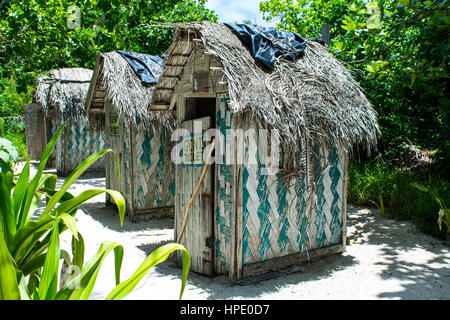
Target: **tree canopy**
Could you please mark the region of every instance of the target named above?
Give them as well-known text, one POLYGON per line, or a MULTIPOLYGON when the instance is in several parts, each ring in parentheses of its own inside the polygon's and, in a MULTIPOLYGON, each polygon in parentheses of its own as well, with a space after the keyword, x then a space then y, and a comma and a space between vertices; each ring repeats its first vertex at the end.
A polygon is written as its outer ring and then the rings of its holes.
POLYGON ((117 50, 124 50, 154 54, 160 54, 164 52, 171 40, 171 30, 166 28, 158 28, 151 25, 164 22, 199 21, 205 20, 216 21, 217 17, 214 12, 205 7, 205 0, 69 0, 0 0, 0 78, 14 78, 19 92, 26 92, 26 87, 31 85, 36 74, 56 68, 71 67, 94 68, 96 53, 117 50), (80 12, 77 24, 77 12, 72 11, 73 7, 80 12))
POLYGON ((330 52, 347 65, 355 74, 378 112, 383 138, 380 147, 385 154, 395 158, 404 143, 415 144, 422 148, 439 149, 438 156, 443 163, 448 163, 450 147, 449 143, 450 133, 448 88, 449 68, 449 47, 448 28, 450 21, 448 0, 425 1, 421 0, 354 0, 350 1, 332 0, 297 0, 271 0, 260 3, 260 9, 266 20, 276 19, 278 28, 297 32, 308 37, 320 37, 321 24, 329 22, 331 29, 330 52))

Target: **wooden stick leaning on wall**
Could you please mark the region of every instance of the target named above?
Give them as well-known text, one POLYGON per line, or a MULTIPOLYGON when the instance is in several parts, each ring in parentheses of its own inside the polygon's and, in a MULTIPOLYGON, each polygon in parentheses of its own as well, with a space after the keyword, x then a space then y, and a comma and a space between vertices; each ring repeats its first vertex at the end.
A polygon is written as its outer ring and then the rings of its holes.
POLYGON ((176 243, 179 243, 183 234, 186 224, 188 216, 189 210, 198 191, 200 187, 206 173, 212 153, 215 147, 216 140, 213 137, 210 147, 201 175, 194 191, 190 199, 185 211, 182 227, 181 227, 179 235, 178 235, 176 243))

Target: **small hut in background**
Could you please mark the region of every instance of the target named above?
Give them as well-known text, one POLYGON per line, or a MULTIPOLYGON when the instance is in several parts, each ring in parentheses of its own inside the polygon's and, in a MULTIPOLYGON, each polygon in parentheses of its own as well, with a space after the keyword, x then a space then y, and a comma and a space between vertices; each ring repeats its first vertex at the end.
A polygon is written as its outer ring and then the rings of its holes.
MULTIPOLYGON (((362 144, 373 147, 379 134, 376 113, 347 69, 329 54, 322 44, 285 33, 279 34, 280 38, 271 38, 277 31, 272 29, 271 34, 247 32, 248 39, 238 37, 240 26, 204 22, 168 25, 175 28, 174 39, 168 51, 164 69, 153 94, 152 105, 158 109, 177 110, 177 127, 191 133, 184 136, 177 150, 183 161, 176 166, 175 221, 175 239, 178 239, 189 200, 200 178, 211 134, 201 134, 210 129, 216 129, 215 163, 208 167, 199 191, 190 208, 181 242, 191 254, 191 270, 209 275, 227 274, 232 282, 244 282, 259 274, 276 271, 320 257, 344 252, 346 242, 346 194, 348 171, 348 156, 353 144, 362 144), (256 60, 254 44, 262 41, 279 51, 285 49, 285 54, 274 54, 272 64, 256 60), (275 143, 259 129, 266 129, 279 136, 275 143), (243 135, 233 135, 232 129, 244 131, 243 135), (293 51, 291 39, 295 39, 297 48, 293 51)), ((263 58, 271 55, 269 51, 260 52, 263 58)))
MULTIPOLYGON (((37 78, 37 87, 33 98, 35 102, 44 113, 46 120, 46 136, 48 142, 67 119, 71 119, 64 129, 55 146, 54 151, 50 159, 50 166, 55 167, 59 174, 65 176, 69 175, 81 162, 94 153, 104 149, 105 145, 105 139, 104 132, 99 128, 94 128, 89 125, 88 119, 85 115, 85 102, 92 74, 92 70, 80 68, 64 68, 49 72, 47 76, 37 78)), ((102 157, 87 170, 89 171, 104 171, 104 161, 102 157)), ((33 143, 33 141, 27 141, 27 144, 33 143)))
MULTIPOLYGON (((117 173, 114 155, 108 155, 106 165, 106 187, 121 191, 126 199, 126 212, 133 220, 164 216, 173 216, 174 194, 174 166, 170 159, 170 140, 171 130, 174 126, 175 120, 173 111, 165 111, 149 112, 149 106, 156 81, 162 70, 162 58, 146 55, 114 51, 107 53, 99 53, 97 59, 86 103, 86 107, 90 117, 101 117, 104 122, 106 137, 106 146, 116 152, 119 162, 120 180, 117 173), (138 65, 139 74, 131 66, 128 61, 138 65)), ((107 195, 107 203, 111 202, 107 195)))

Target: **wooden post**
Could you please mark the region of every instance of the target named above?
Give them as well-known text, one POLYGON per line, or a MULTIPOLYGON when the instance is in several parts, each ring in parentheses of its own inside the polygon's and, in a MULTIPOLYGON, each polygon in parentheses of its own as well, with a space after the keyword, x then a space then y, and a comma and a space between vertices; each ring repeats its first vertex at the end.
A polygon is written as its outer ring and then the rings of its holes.
POLYGON ((71 125, 70 120, 65 127, 63 131, 64 135, 63 139, 64 139, 63 151, 62 168, 62 175, 66 178, 69 174, 68 155, 68 128, 67 126, 71 125))
POLYGON ((327 24, 322 24, 321 31, 322 39, 325 43, 325 45, 327 48, 328 50, 330 43, 330 24, 326 23, 327 24))

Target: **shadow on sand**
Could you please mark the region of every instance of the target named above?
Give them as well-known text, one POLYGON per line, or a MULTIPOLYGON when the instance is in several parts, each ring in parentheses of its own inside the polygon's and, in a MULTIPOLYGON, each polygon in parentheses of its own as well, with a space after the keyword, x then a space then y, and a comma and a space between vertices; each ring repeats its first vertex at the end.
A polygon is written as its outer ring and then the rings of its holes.
MULTIPOLYGON (((421 292, 432 290, 443 290, 450 287, 450 261, 449 248, 437 240, 417 232, 409 223, 389 220, 381 217, 377 210, 358 207, 349 205, 347 225, 350 240, 360 244, 379 246, 383 257, 377 264, 382 267, 382 271, 378 276, 383 280, 390 280, 394 279, 401 283, 402 290, 394 292, 383 292, 377 295, 379 299, 410 299, 415 296, 420 300, 421 292), (414 263, 409 260, 405 263, 401 255, 417 249, 424 249, 430 257, 426 262, 414 263)), ((236 297, 251 299, 255 299, 266 293, 273 293, 284 287, 301 283, 306 283, 329 278, 335 273, 357 265, 359 261, 348 252, 343 254, 327 257, 302 266, 298 272, 286 274, 267 280, 246 285, 246 290, 240 290, 241 286, 230 284, 226 276, 219 276, 209 277, 190 271, 188 279, 188 283, 208 293, 208 299, 231 299, 236 297)), ((79 208, 103 225, 112 230, 121 232, 140 231, 149 235, 148 241, 157 230, 173 228, 173 219, 165 218, 134 223, 126 216, 123 227, 120 226, 117 210, 114 206, 105 206, 105 202, 93 202, 84 204, 79 208)), ((158 273, 181 280, 181 267, 177 266, 174 261, 167 261, 154 268, 158 273)), ((148 255, 157 248, 174 240, 168 239, 143 244, 136 247, 148 255)), ((104 179, 93 179, 89 177, 85 179, 81 178, 76 183, 91 188, 104 188, 104 179)))
MULTIPOLYGON (((348 226, 354 226, 352 237, 359 239, 360 243, 366 243, 370 245, 377 245, 381 247, 380 252, 384 259, 376 264, 384 270, 379 276, 384 280, 398 279, 403 289, 401 291, 380 293, 377 297, 385 299, 410 299, 413 295, 420 299, 421 294, 427 291, 440 290, 444 287, 450 288, 450 249, 443 242, 425 235, 415 229, 413 225, 407 222, 389 220, 381 217, 377 210, 349 206, 348 226), (404 255, 418 249, 422 249, 428 251, 430 258, 423 262, 417 263, 404 261, 404 255)), ((446 299, 450 299, 450 292, 448 292, 446 299)))

